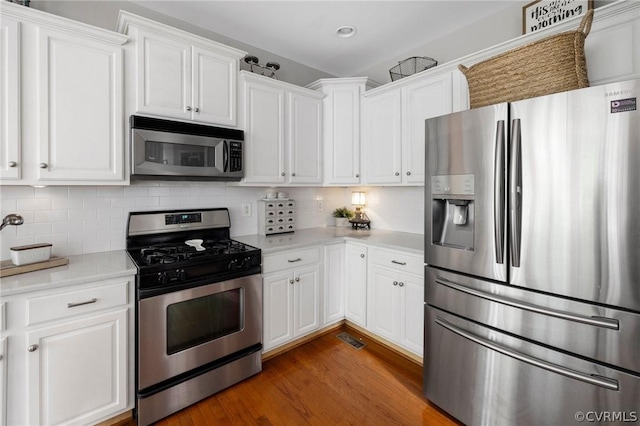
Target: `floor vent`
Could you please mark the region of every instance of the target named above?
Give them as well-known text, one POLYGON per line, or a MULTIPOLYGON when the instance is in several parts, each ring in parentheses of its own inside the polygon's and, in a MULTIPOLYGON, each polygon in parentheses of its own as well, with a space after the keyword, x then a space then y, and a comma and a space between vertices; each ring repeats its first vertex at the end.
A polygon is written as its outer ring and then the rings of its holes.
POLYGON ((366 346, 367 345, 363 342, 357 339, 345 332, 343 332, 335 336, 338 338, 338 339, 350 345, 356 349, 359 350, 366 346))

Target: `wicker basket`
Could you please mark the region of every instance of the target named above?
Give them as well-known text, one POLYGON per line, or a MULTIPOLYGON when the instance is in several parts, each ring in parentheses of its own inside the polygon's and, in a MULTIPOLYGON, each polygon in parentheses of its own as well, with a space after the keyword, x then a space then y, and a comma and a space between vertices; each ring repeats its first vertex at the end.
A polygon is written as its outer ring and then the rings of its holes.
POLYGON ((468 83, 471 109, 498 103, 515 101, 589 86, 584 49, 585 39, 590 30, 593 18, 593 9, 590 9, 583 18, 577 30, 557 34, 503 53, 467 68, 462 65, 457 66, 465 76, 468 83))
POLYGON ((437 65, 438 62, 434 59, 429 57, 410 57, 400 62, 389 70, 392 81, 400 79, 428 69, 437 65))

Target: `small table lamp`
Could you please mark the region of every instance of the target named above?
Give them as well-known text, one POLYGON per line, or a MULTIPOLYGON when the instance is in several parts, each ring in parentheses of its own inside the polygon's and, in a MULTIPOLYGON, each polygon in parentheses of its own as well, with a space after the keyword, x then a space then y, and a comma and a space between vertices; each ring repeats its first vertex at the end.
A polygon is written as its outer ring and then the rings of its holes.
POLYGON ((370 228, 370 221, 366 214, 364 213, 363 209, 366 204, 366 192, 352 192, 352 204, 355 208, 355 218, 350 221, 352 228, 357 229, 361 227, 364 228, 370 228))

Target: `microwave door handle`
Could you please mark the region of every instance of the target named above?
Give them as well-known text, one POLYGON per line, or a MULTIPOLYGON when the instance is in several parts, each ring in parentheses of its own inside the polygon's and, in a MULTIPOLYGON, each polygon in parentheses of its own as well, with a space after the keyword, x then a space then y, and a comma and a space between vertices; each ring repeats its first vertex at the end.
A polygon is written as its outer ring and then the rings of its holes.
POLYGON ((228 171, 229 163, 229 148, 228 143, 225 139, 223 142, 223 172, 227 172, 228 171))

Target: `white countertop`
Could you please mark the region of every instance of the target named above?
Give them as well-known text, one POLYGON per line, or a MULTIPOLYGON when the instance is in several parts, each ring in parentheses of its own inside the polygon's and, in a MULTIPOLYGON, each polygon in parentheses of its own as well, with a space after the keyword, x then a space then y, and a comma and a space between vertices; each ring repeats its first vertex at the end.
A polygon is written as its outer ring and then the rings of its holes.
POLYGON ((138 271, 124 249, 106 252, 68 256, 69 264, 62 266, 0 278, 0 297, 4 297, 34 291, 50 289, 79 284, 104 280, 126 276, 135 275, 138 271))
MULTIPOLYGON (((0 298, 13 295, 122 277, 137 274, 137 269, 124 249, 115 251, 69 256, 69 264, 62 266, 0 278, 0 298)), ((383 230, 354 230, 349 227, 323 227, 320 228, 301 229, 291 233, 268 236, 256 235, 236 236, 232 239, 260 248, 264 254, 291 249, 349 241, 357 242, 380 247, 399 250, 419 255, 423 255, 424 235, 383 230)))
POLYGON ((350 227, 323 227, 319 228, 299 229, 292 233, 280 234, 268 236, 257 235, 237 236, 231 238, 262 249, 263 254, 284 250, 322 244, 329 244, 333 242, 350 241, 392 249, 400 250, 418 255, 422 255, 424 251, 424 235, 376 229, 368 230, 354 230, 350 227))

